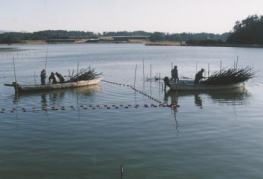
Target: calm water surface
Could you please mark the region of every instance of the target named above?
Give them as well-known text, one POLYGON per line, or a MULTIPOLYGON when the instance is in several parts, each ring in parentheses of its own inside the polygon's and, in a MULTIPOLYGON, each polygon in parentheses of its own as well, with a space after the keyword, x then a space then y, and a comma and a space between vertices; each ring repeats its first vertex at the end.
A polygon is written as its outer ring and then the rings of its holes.
POLYGON ((251 48, 176 47, 148 47, 140 45, 113 45, 109 44, 101 45, 26 45, 16 46, 20 51, 0 51, 0 110, 6 109, 0 115, 0 178, 6 179, 13 178, 43 178, 47 179, 54 178, 72 179, 78 178, 99 179, 120 178, 120 165, 124 164, 124 178, 131 179, 188 178, 216 178, 263 178, 263 113, 262 109, 263 103, 263 49, 251 48), (2 85, 15 80, 11 58, 15 58, 17 80, 22 83, 39 83, 39 72, 44 68, 46 56, 48 60, 47 67, 48 72, 57 71, 67 75, 69 70, 76 69, 78 62, 81 67, 93 66, 99 72, 103 72, 103 79, 128 84, 134 84, 134 68, 138 64, 136 87, 162 101, 176 102, 181 106, 176 111, 168 108, 148 108, 90 109, 88 105, 131 105, 156 104, 155 102, 125 87, 117 86, 102 82, 100 86, 70 90, 62 90, 41 94, 23 95, 16 97, 13 90, 2 85), (219 69, 220 59, 224 67, 232 66, 238 55, 240 66, 251 65, 257 73, 256 77, 247 83, 245 90, 214 93, 203 93, 199 94, 187 93, 163 93, 161 84, 156 82, 149 82, 143 83, 143 73, 142 62, 144 59, 146 76, 150 76, 150 65, 152 65, 152 75, 159 73, 163 76, 170 75, 171 63, 178 65, 180 76, 193 77, 197 67, 206 69, 209 63, 211 72, 219 69), (51 110, 47 112, 40 110, 45 106, 65 107, 65 110, 51 110), (18 111, 10 112, 15 107, 18 111), (82 107, 87 106, 87 110, 82 107), (26 112, 21 111, 25 108, 26 112))

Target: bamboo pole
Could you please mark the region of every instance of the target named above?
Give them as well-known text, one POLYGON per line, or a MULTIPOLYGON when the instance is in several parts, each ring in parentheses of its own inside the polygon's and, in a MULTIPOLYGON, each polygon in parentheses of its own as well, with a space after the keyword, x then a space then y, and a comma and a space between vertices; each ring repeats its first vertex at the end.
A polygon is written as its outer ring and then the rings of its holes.
POLYGON ((34 83, 36 86, 36 72, 34 72, 34 83))
POLYGON ((144 62, 144 58, 142 62, 143 64, 143 83, 145 80, 145 72, 144 68, 145 68, 144 62))
POLYGON ((236 65, 236 70, 238 68, 239 56, 237 56, 236 65))
POLYGON ((121 163, 120 168, 120 179, 123 179, 124 169, 123 165, 121 163))
POLYGON ((48 46, 46 52, 45 65, 45 70, 46 72, 47 64, 48 52, 48 46))
POLYGON ((16 70, 15 61, 13 56, 13 69, 15 81, 17 83, 16 70))
POLYGON ((210 75, 210 64, 208 62, 208 78, 210 75))
POLYGON ((18 89, 17 80, 16 73, 16 69, 14 57, 13 55, 13 67, 15 82, 15 88, 16 98, 18 94, 18 89))
POLYGON ((136 85, 137 72, 137 65, 136 63, 135 70, 134 83, 134 89, 136 85))
POLYGON ((150 64, 150 81, 152 78, 152 64, 150 64))
POLYGON ((220 74, 222 71, 222 60, 220 60, 220 74))

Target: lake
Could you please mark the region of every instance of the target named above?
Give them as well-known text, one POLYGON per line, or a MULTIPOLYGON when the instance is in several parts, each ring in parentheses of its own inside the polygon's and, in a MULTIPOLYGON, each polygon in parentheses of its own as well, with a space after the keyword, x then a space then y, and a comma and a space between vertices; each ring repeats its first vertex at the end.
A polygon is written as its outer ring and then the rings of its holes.
POLYGON ((13 45, 17 50, 0 50, 0 178, 6 179, 37 178, 49 179, 54 178, 73 179, 77 178, 98 179, 113 179, 120 178, 120 165, 124 165, 124 179, 141 179, 178 178, 183 179, 200 178, 204 179, 235 178, 263 178, 263 107, 263 49, 257 48, 194 47, 158 47, 133 44, 55 44, 53 45, 13 45), (170 76, 171 65, 178 65, 179 77, 194 77, 196 70, 202 68, 206 69, 210 68, 210 74, 219 69, 221 61, 223 68, 232 67, 238 57, 238 66, 252 66, 256 72, 256 77, 248 82, 244 90, 212 93, 165 93, 161 82, 149 82, 143 80, 143 60, 145 77, 156 76, 170 76), (81 68, 93 67, 98 72, 102 72, 104 80, 127 84, 134 85, 135 73, 135 67, 137 63, 136 88, 163 102, 172 103, 177 103, 181 106, 176 109, 161 107, 154 107, 156 102, 141 94, 124 86, 115 85, 103 82, 98 86, 70 90, 61 90, 48 93, 38 93, 15 96, 14 90, 3 85, 14 81, 13 59, 14 57, 16 78, 21 83, 28 83, 32 84, 40 82, 39 74, 44 67, 47 58, 47 72, 59 72, 67 76, 73 69, 77 72, 77 65, 81 68), (48 107, 47 111, 43 110, 48 107))

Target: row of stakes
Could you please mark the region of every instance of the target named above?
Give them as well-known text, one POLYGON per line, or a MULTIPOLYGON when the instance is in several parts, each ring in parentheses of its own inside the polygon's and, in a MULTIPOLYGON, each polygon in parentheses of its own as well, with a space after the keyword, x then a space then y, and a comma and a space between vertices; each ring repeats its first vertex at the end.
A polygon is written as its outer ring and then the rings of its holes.
POLYGON ((121 104, 119 105, 114 105, 116 104, 110 105, 105 105, 107 104, 103 105, 81 105, 78 107, 72 106, 72 105, 67 107, 65 106, 43 106, 39 108, 33 106, 32 108, 27 108, 23 107, 17 108, 16 107, 9 109, 2 108, 0 109, 0 113, 6 113, 23 112, 35 112, 46 111, 44 112, 53 111, 59 111, 73 110, 71 111, 80 110, 95 110, 104 109, 108 110, 113 109, 128 109, 135 108, 133 109, 146 108, 175 108, 177 107, 173 105, 161 104, 157 105, 153 104, 141 104, 130 105, 132 104, 126 105, 121 104))

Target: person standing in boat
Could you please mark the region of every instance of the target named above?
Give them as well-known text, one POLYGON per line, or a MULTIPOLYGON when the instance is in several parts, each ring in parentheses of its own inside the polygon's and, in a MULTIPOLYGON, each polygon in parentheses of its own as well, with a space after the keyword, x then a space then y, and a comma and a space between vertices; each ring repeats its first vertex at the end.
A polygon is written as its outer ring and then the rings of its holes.
POLYGON ((51 74, 49 77, 49 83, 56 84, 57 82, 55 75, 52 71, 51 74))
POLYGON ((203 68, 198 72, 197 73, 195 76, 194 84, 199 84, 201 79, 203 79, 204 78, 203 73, 204 73, 204 69, 203 68))
POLYGON ((58 77, 60 83, 64 83, 65 81, 64 77, 60 74, 61 73, 56 72, 56 76, 58 77))
POLYGON ((40 76, 41 80, 41 85, 45 85, 46 77, 46 71, 44 68, 41 72, 40 76))
POLYGON ((173 66, 175 67, 171 70, 172 81, 173 80, 177 82, 179 81, 178 72, 177 66, 173 66))

